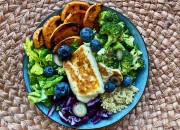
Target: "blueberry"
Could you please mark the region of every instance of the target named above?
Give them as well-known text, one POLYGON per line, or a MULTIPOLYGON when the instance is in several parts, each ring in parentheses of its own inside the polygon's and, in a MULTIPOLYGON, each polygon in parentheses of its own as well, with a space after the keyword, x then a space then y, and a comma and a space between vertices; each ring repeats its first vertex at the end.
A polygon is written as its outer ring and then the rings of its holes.
POLYGON ((100 50, 101 49, 101 45, 99 41, 97 40, 93 40, 90 42, 90 46, 92 50, 92 51, 96 52, 100 50))
POLYGON ((131 85, 133 80, 132 79, 130 76, 127 75, 123 77, 122 85, 125 87, 127 87, 131 85))
POLYGON ((114 91, 115 89, 115 84, 113 82, 109 81, 107 82, 106 83, 104 87, 105 91, 110 93, 114 91))
POLYGON ((92 39, 93 41, 94 35, 93 31, 89 28, 83 28, 80 33, 80 35, 83 41, 86 42, 91 42, 92 39))
POLYGON ((51 66, 46 66, 44 69, 44 75, 48 77, 53 76, 53 74, 55 71, 55 69, 51 66))
POLYGON ((57 84, 54 89, 54 93, 57 97, 62 98, 60 97, 64 97, 69 94, 70 88, 68 83, 64 82, 61 82, 57 84))
POLYGON ((64 45, 60 47, 57 52, 59 57, 60 57, 61 60, 69 59, 71 55, 71 48, 69 46, 65 45, 64 45))

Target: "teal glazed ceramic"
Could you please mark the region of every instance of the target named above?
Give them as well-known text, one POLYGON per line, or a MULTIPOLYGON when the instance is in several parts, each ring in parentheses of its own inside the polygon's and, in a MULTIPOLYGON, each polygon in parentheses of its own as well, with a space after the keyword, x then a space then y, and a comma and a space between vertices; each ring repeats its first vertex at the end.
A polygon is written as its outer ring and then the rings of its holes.
MULTIPOLYGON (((90 121, 86 123, 76 127, 78 129, 92 129, 104 127, 114 123, 121 119, 126 115, 133 109, 140 99, 143 93, 147 82, 148 76, 149 62, 148 57, 148 53, 145 44, 141 35, 137 29, 128 18, 127 18, 120 13, 107 7, 103 7, 103 10, 111 10, 117 13, 119 17, 119 19, 125 23, 126 27, 130 30, 131 34, 135 39, 135 42, 138 46, 141 52, 142 51, 143 53, 142 58, 144 59, 145 63, 145 68, 141 69, 136 80, 135 85, 139 90, 139 92, 135 95, 132 103, 125 109, 113 115, 111 118, 102 120, 96 124, 91 123, 90 121)), ((31 91, 30 86, 30 82, 28 74, 28 57, 25 53, 24 58, 23 71, 24 75, 24 79, 25 83, 28 93, 32 92, 31 91)), ((60 124, 65 126, 73 128, 73 127, 61 121, 59 117, 58 112, 54 112, 52 116, 49 118, 60 124)), ((49 18, 57 14, 61 14, 59 13, 63 10, 61 9, 58 10, 52 13, 45 19, 41 22, 37 28, 41 27, 49 18)), ((38 103, 36 105, 42 113, 44 113, 46 116, 48 112, 48 108, 43 105, 44 104, 38 103)))

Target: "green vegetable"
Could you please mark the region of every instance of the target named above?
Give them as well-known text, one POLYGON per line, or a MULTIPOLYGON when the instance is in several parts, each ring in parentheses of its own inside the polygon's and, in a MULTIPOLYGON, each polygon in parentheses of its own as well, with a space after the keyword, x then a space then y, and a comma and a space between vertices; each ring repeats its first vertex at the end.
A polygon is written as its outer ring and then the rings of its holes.
POLYGON ((137 46, 136 45, 132 46, 135 48, 131 50, 131 52, 126 51, 128 50, 124 50, 124 57, 120 62, 120 70, 121 70, 123 75, 130 75, 133 79, 134 80, 135 80, 137 76, 137 72, 139 72, 136 70, 143 68, 144 66, 144 60, 141 58, 142 52, 138 50, 137 46))
POLYGON ((48 97, 43 103, 47 108, 48 106, 48 108, 52 106, 52 103, 51 98, 48 97))
POLYGON ((23 48, 25 49, 26 53, 29 57, 29 62, 36 61, 38 61, 39 60, 38 55, 37 53, 33 51, 34 48, 32 40, 31 42, 29 38, 26 38, 26 42, 27 43, 23 44, 23 48))
POLYGON ((123 75, 126 75, 130 72, 133 59, 132 55, 131 54, 131 53, 126 50, 123 51, 124 56, 122 60, 120 61, 120 65, 121 71, 123 75))
POLYGON ((119 23, 117 22, 119 22, 119 18, 117 14, 115 12, 108 10, 109 11, 104 11, 99 14, 99 20, 98 20, 100 25, 102 26, 103 25, 109 22, 119 23))
POLYGON ((50 54, 50 50, 49 50, 44 47, 42 47, 39 49, 34 48, 33 43, 29 38, 26 38, 26 42, 27 43, 23 44, 23 48, 24 48, 26 53, 29 57, 29 61, 30 63, 32 62, 36 62, 34 61, 38 62, 42 62, 43 64, 48 62, 52 62, 52 59, 50 55, 53 55, 51 54, 50 54))
POLYGON ((34 85, 38 83, 37 77, 38 76, 29 72, 29 77, 31 85, 34 85))
POLYGON ((105 65, 109 67, 116 68, 118 67, 119 63, 116 59, 116 53, 111 49, 107 49, 109 50, 104 53, 105 54, 99 55, 95 55, 96 60, 97 62, 101 62, 105 64, 105 65))
POLYGON ((133 81, 136 79, 138 72, 137 70, 132 70, 127 74, 132 77, 133 81))
POLYGON ((138 47, 135 43, 134 45, 134 39, 130 34, 128 29, 126 29, 123 33, 122 37, 115 42, 112 47, 114 51, 119 49, 124 50, 124 58, 121 62, 120 60, 120 65, 119 69, 121 70, 123 75, 130 75, 133 79, 134 81, 137 75, 137 72, 133 70, 137 70, 140 69, 144 67, 144 61, 141 57, 142 53, 143 52, 139 51, 138 47))
POLYGON ((61 75, 66 75, 66 73, 64 69, 64 68, 59 67, 56 69, 58 74, 61 75))
POLYGON ((127 37, 129 38, 124 38, 125 44, 125 45, 127 48, 128 49, 133 49, 134 47, 134 38, 131 36, 127 37))
POLYGON ((116 50, 115 51, 119 49, 121 50, 125 50, 125 47, 118 41, 114 43, 112 48, 114 49, 112 50, 116 50))
POLYGON ((63 79, 63 76, 55 75, 54 76, 47 78, 47 79, 44 86, 42 87, 44 88, 48 88, 53 87, 63 79))
POLYGON ((48 95, 54 95, 54 87, 50 87, 50 88, 46 90, 45 94, 48 95))
POLYGON ((53 60, 52 56, 53 58, 52 54, 47 54, 45 57, 45 61, 48 62, 52 62, 52 58, 53 60))
POLYGON ((51 77, 46 78, 45 76, 41 75, 42 76, 38 76, 37 79, 39 83, 35 84, 36 85, 31 85, 31 89, 34 91, 28 94, 28 98, 31 103, 44 102, 44 100, 45 100, 49 97, 47 96, 54 95, 54 86, 62 80, 63 76, 55 75, 51 77))
POLYGON ((33 84, 35 85, 31 85, 31 89, 34 91, 39 90, 41 89, 39 85, 40 84, 33 84))
POLYGON ((107 42, 108 36, 106 35, 100 35, 99 33, 95 33, 95 35, 94 39, 99 41, 101 44, 101 46, 105 46, 103 45, 107 42))
POLYGON ((36 62, 35 63, 32 67, 30 71, 30 73, 34 74, 39 75, 43 74, 43 68, 38 64, 40 63, 36 62))
POLYGON ((138 59, 134 62, 133 63, 132 69, 136 70, 139 69, 144 68, 144 60, 140 58, 138 59))
POLYGON ((76 51, 79 47, 78 41, 75 39, 72 43, 71 45, 70 43, 70 47, 72 51, 72 53, 76 51))
POLYGON ((130 50, 132 51, 130 52, 133 58, 132 65, 132 69, 136 70, 139 69, 144 68, 144 60, 141 58, 142 52, 138 50, 137 46, 134 46, 134 49, 130 50))
POLYGON ((64 78, 62 77, 64 76, 54 75, 51 77, 46 77, 42 75, 43 76, 38 76, 37 79, 39 82, 40 88, 44 88, 42 89, 53 87, 64 78))
POLYGON ((120 27, 119 23, 109 23, 111 22, 104 24, 101 28, 99 33, 102 35, 105 34, 108 36, 108 39, 104 46, 105 49, 107 50, 110 46, 112 43, 116 42, 118 38, 122 32, 123 31, 121 25, 120 27))
POLYGON ((135 79, 137 75, 137 70, 144 67, 144 61, 141 57, 142 53, 138 49, 137 45, 135 44, 134 43, 134 37, 131 36, 130 33, 129 29, 126 29, 125 26, 124 22, 120 22, 118 15, 112 11, 102 11, 99 16, 99 20, 98 20, 101 27, 98 35, 96 32, 95 36, 95 40, 96 39, 100 41, 102 40, 101 44, 102 44, 106 51, 110 48, 108 47, 112 47, 113 51, 122 50, 123 52, 124 57, 123 58, 119 63, 119 65, 116 65, 117 62, 115 61, 118 60, 111 57, 114 57, 106 54, 108 53, 103 53, 100 55, 95 55, 98 62, 102 62, 106 64, 108 67, 113 66, 116 68, 120 69, 123 75, 129 75, 135 79), (100 39, 101 34, 103 36, 107 36, 106 41, 103 41, 101 37, 100 39))
MULTIPOLYGON (((118 15, 114 12, 109 10, 110 11, 102 11, 99 16, 99 23, 101 26, 99 34, 101 35, 105 35, 107 36, 107 40, 104 45, 104 48, 107 50, 110 46, 113 43, 120 39, 123 39, 119 37, 122 37, 124 28, 124 22, 120 22, 118 15)), ((98 38, 96 39, 102 39, 100 38, 96 37, 98 38)))
POLYGON ((51 106, 51 102, 49 97, 52 95, 54 95, 54 86, 58 83, 63 79, 63 76, 61 75, 65 75, 65 72, 63 68, 54 65, 52 55, 50 51, 44 47, 42 47, 38 49, 34 48, 33 43, 28 37, 25 44, 23 44, 23 46, 29 58, 28 68, 28 72, 30 80, 31 88, 32 92, 28 94, 28 100, 32 103, 34 103, 43 102, 45 106, 51 106), (52 77, 48 77, 48 78, 43 75, 43 68, 48 65, 54 66, 58 73, 58 75, 53 75, 52 77))
POLYGON ((45 95, 45 90, 43 89, 41 90, 37 90, 28 94, 28 100, 32 103, 44 102, 47 98, 47 95, 45 95))
MULTIPOLYGON (((49 50, 44 47, 42 47, 39 49, 34 48, 33 51, 37 53, 38 57, 38 61, 46 61, 46 58, 45 57, 51 52, 49 50)), ((52 60, 52 59, 51 58, 51 60, 52 60)))
POLYGON ((60 105, 56 106, 56 111, 59 111, 60 110, 60 106, 58 106, 60 105))

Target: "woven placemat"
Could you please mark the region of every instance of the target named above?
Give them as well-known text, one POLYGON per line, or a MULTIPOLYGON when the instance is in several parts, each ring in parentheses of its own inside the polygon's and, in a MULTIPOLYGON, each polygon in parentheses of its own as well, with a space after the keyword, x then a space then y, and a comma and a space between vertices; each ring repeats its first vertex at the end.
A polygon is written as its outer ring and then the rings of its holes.
MULTIPOLYGON (((153 129, 164 130, 176 130, 180 129, 180 70, 180 0, 136 0, 132 1, 128 0, 97 0, 89 2, 103 2, 105 6, 115 9, 131 19, 141 33, 146 43, 149 54, 150 63, 149 74, 149 79, 144 93, 140 101, 132 111, 122 119, 114 124, 102 129, 103 130, 149 130, 153 129)), ((64 5, 71 0, 58 0, 0 0, 0 130, 41 130, 45 129, 50 130, 70 130, 70 129, 57 124, 45 116, 33 105, 28 102, 27 97, 27 92, 24 85, 22 68, 23 66, 23 56, 24 52, 22 48, 22 44, 25 40, 25 38, 30 36, 40 22, 50 13, 59 8, 64 6, 64 5)))

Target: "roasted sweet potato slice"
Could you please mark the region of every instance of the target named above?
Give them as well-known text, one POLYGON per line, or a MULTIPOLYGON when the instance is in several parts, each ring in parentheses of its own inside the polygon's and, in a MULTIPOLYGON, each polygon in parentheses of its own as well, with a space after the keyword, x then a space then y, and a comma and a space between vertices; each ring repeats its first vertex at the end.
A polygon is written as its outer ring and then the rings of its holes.
POLYGON ((91 5, 86 12, 85 15, 83 23, 84 23, 84 27, 86 27, 93 28, 94 26, 95 19, 98 17, 99 13, 101 10, 103 4, 101 3, 96 3, 98 4, 91 5))
POLYGON ((54 31, 60 24, 61 21, 60 16, 54 16, 52 17, 48 20, 46 22, 43 26, 42 31, 44 39, 45 44, 48 49, 49 49, 53 46, 52 45, 50 41, 50 37, 51 35, 54 31))
POLYGON ((33 37, 33 43, 35 47, 36 48, 40 48, 44 43, 42 33, 42 28, 43 27, 39 28, 34 32, 33 37))
POLYGON ((74 12, 69 14, 64 21, 64 23, 73 22, 78 24, 82 26, 83 26, 83 22, 85 14, 86 11, 82 10, 77 10, 79 11, 74 11, 74 12))
POLYGON ((82 27, 78 24, 76 23, 65 23, 67 24, 62 24, 58 27, 56 29, 51 36, 51 43, 56 44, 60 42, 66 38, 72 36, 78 36, 80 35, 80 31, 82 27))
POLYGON ((89 7, 89 4, 85 2, 75 1, 73 1, 67 4, 66 5, 63 10, 61 14, 61 20, 64 21, 67 16, 71 13, 73 13, 73 12, 78 10, 82 10, 86 11, 89 7))
POLYGON ((56 45, 53 50, 53 53, 57 53, 58 48, 63 45, 68 45, 72 44, 74 40, 77 40, 78 44, 81 45, 83 44, 83 42, 81 38, 79 37, 81 36, 73 36, 69 37, 63 40, 56 45))

